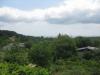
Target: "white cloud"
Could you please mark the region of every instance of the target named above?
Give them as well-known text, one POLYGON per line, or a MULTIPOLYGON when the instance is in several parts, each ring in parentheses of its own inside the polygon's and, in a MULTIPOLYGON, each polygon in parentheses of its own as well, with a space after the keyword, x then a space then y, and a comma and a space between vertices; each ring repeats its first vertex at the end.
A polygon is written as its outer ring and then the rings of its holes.
POLYGON ((51 13, 51 16, 50 14, 47 20, 47 21, 51 23, 55 23, 59 24, 62 23, 60 24, 73 23, 100 23, 100 14, 99 16, 100 8, 100 4, 99 0, 65 0, 64 4, 59 6, 58 8, 51 8, 55 11, 52 11, 52 12, 56 11, 54 12, 57 12, 55 17, 55 13, 53 16, 53 13, 51 13))
POLYGON ((39 9, 31 11, 23 11, 15 8, 7 7, 3 7, 1 8, 0 9, 0 20, 3 20, 8 22, 12 21, 10 22, 19 22, 23 21, 26 22, 30 22, 36 20, 43 20, 44 16, 44 14, 45 14, 43 10, 39 10, 39 9))
POLYGON ((51 8, 40 9, 36 9, 28 11, 24 11, 19 9, 8 7, 1 7, 0 10, 0 21, 3 22, 8 22, 6 23, 13 22, 17 22, 15 23, 22 22, 33 22, 42 21, 46 21, 50 23, 56 23, 54 24, 58 23, 56 24, 62 23, 60 24, 73 23, 100 23, 100 20, 97 19, 100 19, 100 14, 99 16, 100 8, 100 1, 98 0, 63 0, 65 1, 58 6, 50 7, 51 8))
POLYGON ((66 34, 66 33, 70 35, 77 36, 81 35, 84 36, 100 36, 100 0, 64 0, 64 2, 57 6, 54 6, 49 8, 41 9, 25 10, 21 10, 16 8, 8 7, 1 7, 0 10, 0 27, 2 24, 2 27, 0 29, 4 29, 16 31, 16 32, 28 35, 32 35, 39 36, 41 35, 46 36, 54 36, 60 33, 66 34))

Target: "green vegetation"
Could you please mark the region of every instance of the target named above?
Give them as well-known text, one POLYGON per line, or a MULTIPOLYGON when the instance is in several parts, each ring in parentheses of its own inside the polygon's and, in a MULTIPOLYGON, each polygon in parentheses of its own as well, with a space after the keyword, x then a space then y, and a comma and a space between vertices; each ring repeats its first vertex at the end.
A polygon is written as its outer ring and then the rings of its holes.
POLYGON ((51 38, 43 37, 39 37, 25 36, 11 31, 1 30, 0 31, 0 75, 100 75, 100 37, 76 37, 74 38, 67 35, 63 35, 59 34, 58 37, 51 38), (77 49, 87 47, 89 46, 95 48, 91 50, 85 49, 87 50, 80 51, 77 49))

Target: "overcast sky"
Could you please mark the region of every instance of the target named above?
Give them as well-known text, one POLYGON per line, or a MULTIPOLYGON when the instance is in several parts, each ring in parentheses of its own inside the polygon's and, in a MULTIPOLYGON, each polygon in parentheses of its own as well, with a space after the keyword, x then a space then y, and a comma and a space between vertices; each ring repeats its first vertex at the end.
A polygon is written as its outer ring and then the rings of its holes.
POLYGON ((69 36, 100 36, 100 0, 0 0, 0 29, 7 30, 15 31, 22 34, 36 36, 55 36, 59 34, 59 33, 71 35, 69 36))

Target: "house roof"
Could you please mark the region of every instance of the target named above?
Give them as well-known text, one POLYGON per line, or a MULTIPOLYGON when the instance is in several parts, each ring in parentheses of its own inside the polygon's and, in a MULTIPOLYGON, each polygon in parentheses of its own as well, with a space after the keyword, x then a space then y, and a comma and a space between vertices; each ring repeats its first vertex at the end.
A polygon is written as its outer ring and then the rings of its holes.
POLYGON ((78 48, 77 50, 81 51, 82 50, 97 50, 99 48, 88 46, 86 47, 78 48))

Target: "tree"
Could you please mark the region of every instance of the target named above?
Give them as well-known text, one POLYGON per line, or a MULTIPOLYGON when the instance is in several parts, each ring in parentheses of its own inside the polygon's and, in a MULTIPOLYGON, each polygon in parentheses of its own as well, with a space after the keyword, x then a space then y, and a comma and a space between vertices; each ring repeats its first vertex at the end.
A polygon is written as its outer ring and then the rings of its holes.
POLYGON ((88 38, 84 37, 79 37, 75 38, 77 46, 78 47, 92 46, 93 45, 92 41, 88 38))
POLYGON ((46 42, 46 44, 42 42, 43 43, 40 43, 37 45, 33 47, 33 48, 29 53, 29 57, 30 61, 34 64, 37 64, 39 66, 44 66, 42 67, 48 66, 51 60, 51 54, 49 50, 48 52, 48 48, 46 47, 48 47, 46 42))
POLYGON ((75 41, 70 37, 66 35, 61 35, 63 36, 60 35, 57 39, 56 37, 56 41, 55 39, 53 46, 54 46, 54 60, 62 58, 60 59, 64 59, 72 56, 75 54, 76 54, 76 49, 75 51, 76 46, 75 41))
POLYGON ((20 50, 9 50, 11 51, 6 51, 5 54, 4 61, 9 62, 7 63, 12 63, 23 64, 27 64, 29 60, 28 59, 28 53, 26 51, 22 50, 18 51, 20 50))

